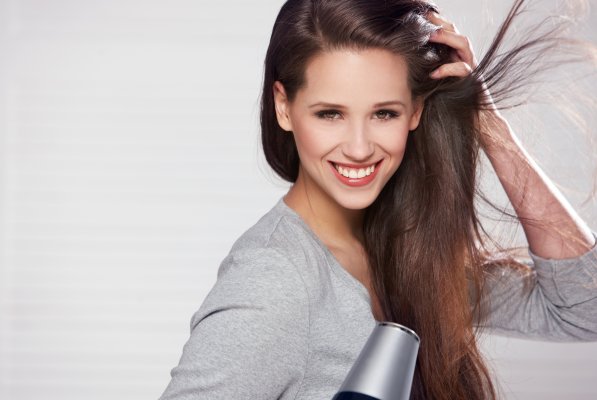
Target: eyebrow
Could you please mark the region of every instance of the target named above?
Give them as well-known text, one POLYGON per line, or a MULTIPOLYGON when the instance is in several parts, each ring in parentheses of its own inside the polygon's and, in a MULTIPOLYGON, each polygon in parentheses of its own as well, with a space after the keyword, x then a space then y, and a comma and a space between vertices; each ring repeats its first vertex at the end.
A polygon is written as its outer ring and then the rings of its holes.
MULTIPOLYGON (((386 101, 374 104, 373 106, 374 108, 386 106, 391 105, 399 105, 406 108, 406 105, 402 102, 398 100, 393 100, 389 101, 386 101)), ((347 107, 344 106, 339 104, 335 104, 326 102, 319 102, 310 105, 307 107, 312 108, 318 106, 337 108, 342 109, 347 107)))

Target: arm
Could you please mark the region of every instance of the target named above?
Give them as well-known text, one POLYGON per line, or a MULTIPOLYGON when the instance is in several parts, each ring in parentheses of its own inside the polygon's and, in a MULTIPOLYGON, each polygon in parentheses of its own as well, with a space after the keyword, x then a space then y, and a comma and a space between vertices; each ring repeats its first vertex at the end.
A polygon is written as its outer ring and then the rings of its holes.
POLYGON ((554 341, 597 341, 597 245, 594 248, 578 257, 556 260, 542 258, 529 250, 532 264, 520 269, 509 266, 489 265, 486 270, 487 274, 481 306, 487 318, 474 324, 480 327, 487 328, 494 333, 529 339, 544 339, 554 341))
MULTIPOLYGON (((578 256, 586 252, 595 245, 595 239, 591 234, 590 230, 554 185, 524 149, 506 121, 494 106, 491 110, 483 111, 480 116, 480 122, 483 126, 484 134, 482 145, 521 223, 531 251, 540 257, 555 259, 564 259, 578 256)), ((442 43, 453 48, 455 53, 455 62, 443 65, 431 74, 433 79, 442 79, 448 77, 465 77, 478 65, 468 38, 458 33, 454 25, 434 13, 427 16, 430 21, 442 28, 429 39, 434 42, 442 43)))
MULTIPOLYGON (((597 248, 594 235, 523 148, 507 123, 495 108, 480 114, 480 122, 484 130, 482 145, 492 164, 520 220, 527 237, 532 264, 522 269, 495 265, 488 268, 482 304, 488 314, 486 320, 476 324, 510 335, 558 340, 597 340, 597 248)), ((427 17, 433 23, 443 28, 429 40, 448 45, 454 49, 454 62, 443 65, 431 74, 431 78, 466 77, 477 65, 469 40, 458 33, 454 25, 433 13, 427 17)))
POLYGON ((308 351, 309 303, 305 287, 297 268, 273 249, 257 249, 229 255, 221 264, 216 283, 191 321, 191 335, 184 347, 179 364, 171 372, 171 381, 159 400, 227 400, 244 399, 267 400, 277 399, 287 390, 290 383, 302 380, 308 351))
POLYGON ((545 259, 567 259, 579 256, 595 246, 595 240, 589 228, 570 205, 551 181, 528 154, 510 128, 506 120, 501 117, 498 112, 490 112, 483 118, 487 131, 492 134, 485 139, 484 149, 521 223, 531 251, 535 255, 545 259), (539 225, 532 222, 540 221, 539 225))

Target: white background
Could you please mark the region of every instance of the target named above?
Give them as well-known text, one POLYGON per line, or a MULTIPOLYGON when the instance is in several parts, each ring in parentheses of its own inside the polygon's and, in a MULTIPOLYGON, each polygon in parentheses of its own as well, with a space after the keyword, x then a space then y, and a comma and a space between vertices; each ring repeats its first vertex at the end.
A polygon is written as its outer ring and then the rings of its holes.
MULTIPOLYGON (((266 167, 259 145, 258 104, 263 61, 273 22, 283 1, 100 0, 0 0, 0 398, 10 400, 38 399, 157 399, 168 383, 170 369, 176 365, 189 331, 189 320, 215 281, 217 269, 235 239, 271 207, 289 188, 266 167)), ((597 344, 556 344, 487 337, 483 348, 494 367, 506 399, 597 399, 597 344)), ((596 202, 587 198, 595 182, 593 153, 585 136, 572 129, 561 128, 558 107, 569 105, 564 98, 557 102, 507 114, 524 143, 592 228, 597 229, 596 202)), ((481 50, 492 36, 508 5, 485 1, 445 0, 438 5, 481 50)), ((589 95, 596 87, 594 78, 581 84, 589 95)), ((486 187, 496 189, 495 178, 487 174, 486 187)), ((594 41, 597 35, 595 28, 583 32, 594 41)), ((591 15, 592 26, 597 26, 595 14, 591 15)), ((504 198, 497 189, 494 198, 504 198)))

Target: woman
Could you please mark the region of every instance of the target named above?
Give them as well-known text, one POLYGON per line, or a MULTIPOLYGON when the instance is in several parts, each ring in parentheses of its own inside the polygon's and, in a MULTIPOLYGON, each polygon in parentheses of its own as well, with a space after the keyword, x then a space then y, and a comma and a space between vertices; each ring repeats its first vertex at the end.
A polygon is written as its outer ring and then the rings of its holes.
POLYGON ((499 52, 504 33, 522 9, 523 0, 517 0, 485 58, 478 65, 467 38, 437 13, 437 7, 423 0, 364 1, 354 0, 289 0, 284 4, 275 23, 266 57, 261 117, 263 147, 268 163, 283 178, 294 183, 287 194, 236 242, 218 270, 218 280, 193 318, 191 335, 162 399, 332 399, 377 321, 395 321, 414 329, 422 339, 411 395, 413 399, 492 399, 497 395, 476 343, 475 328, 482 327, 526 337, 556 340, 597 340, 597 252, 595 236, 528 156, 493 101, 506 99, 508 79, 525 77, 519 73, 527 54, 541 54, 553 45, 553 36, 527 42, 506 53, 499 52), (474 206, 479 147, 487 154, 524 228, 536 273, 509 258, 489 257, 474 206))

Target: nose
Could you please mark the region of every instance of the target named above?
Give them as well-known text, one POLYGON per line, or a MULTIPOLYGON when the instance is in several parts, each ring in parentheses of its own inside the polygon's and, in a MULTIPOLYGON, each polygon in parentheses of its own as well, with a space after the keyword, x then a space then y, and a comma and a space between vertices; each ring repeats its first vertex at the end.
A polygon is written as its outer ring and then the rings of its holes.
POLYGON ((363 162, 369 160, 375 151, 374 144, 371 139, 365 123, 354 123, 350 128, 342 147, 343 154, 349 159, 356 162, 363 162))

